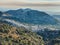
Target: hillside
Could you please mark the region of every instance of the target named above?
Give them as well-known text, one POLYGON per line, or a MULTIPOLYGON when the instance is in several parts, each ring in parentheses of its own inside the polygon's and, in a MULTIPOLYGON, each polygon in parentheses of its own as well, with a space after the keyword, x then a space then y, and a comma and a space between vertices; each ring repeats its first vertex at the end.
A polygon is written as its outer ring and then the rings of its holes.
POLYGON ((54 39, 60 36, 60 30, 55 30, 57 29, 53 30, 48 28, 43 28, 45 29, 42 29, 38 31, 37 30, 37 34, 41 35, 44 39, 45 41, 54 39))
POLYGON ((37 34, 38 34, 42 36, 44 41, 45 41, 45 45, 60 45, 60 30, 55 30, 57 29, 53 30, 48 28, 43 28, 45 29, 42 29, 38 31, 37 30, 37 34))
POLYGON ((2 23, 0 23, 0 45, 44 45, 44 43, 42 37, 38 35, 37 34, 27 30, 26 28, 22 27, 18 28, 20 27, 15 27, 8 24, 2 23))

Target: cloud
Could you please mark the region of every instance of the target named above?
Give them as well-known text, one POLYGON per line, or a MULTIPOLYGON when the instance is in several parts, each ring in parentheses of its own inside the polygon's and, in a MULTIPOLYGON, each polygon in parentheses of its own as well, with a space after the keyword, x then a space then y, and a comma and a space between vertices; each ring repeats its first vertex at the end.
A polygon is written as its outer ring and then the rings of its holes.
POLYGON ((19 2, 12 2, 10 3, 0 3, 0 6, 60 6, 60 3, 55 2, 53 3, 46 2, 36 3, 31 3, 19 2))
POLYGON ((37 2, 60 2, 60 0, 0 0, 0 2, 4 3, 15 2, 28 2, 32 3, 37 2))
POLYGON ((57 1, 56 0, 0 0, 0 6, 2 6, 2 5, 5 6, 6 5, 6 6, 60 6, 60 1, 58 0, 57 1), (56 1, 56 2, 55 1, 56 1))

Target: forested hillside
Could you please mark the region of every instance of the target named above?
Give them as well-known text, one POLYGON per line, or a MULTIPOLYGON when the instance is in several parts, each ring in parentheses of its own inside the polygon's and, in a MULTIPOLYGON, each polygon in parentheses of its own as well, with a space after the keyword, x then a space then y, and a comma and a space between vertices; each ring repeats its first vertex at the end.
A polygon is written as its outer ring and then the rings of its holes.
POLYGON ((0 23, 0 45, 44 45, 44 42, 41 36, 38 36, 37 34, 30 31, 29 31, 23 27, 20 27, 20 28, 12 26, 8 24, 2 23, 0 23))

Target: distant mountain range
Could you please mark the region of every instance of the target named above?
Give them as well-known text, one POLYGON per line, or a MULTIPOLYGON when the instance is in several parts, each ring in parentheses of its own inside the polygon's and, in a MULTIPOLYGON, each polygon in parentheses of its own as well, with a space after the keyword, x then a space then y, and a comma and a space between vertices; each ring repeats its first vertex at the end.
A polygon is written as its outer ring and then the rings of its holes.
POLYGON ((53 15, 54 17, 59 18, 60 18, 60 15, 53 15))
POLYGON ((60 18, 60 15, 52 15, 55 17, 60 18))
POLYGON ((16 10, 11 10, 4 12, 10 15, 12 16, 6 17, 7 18, 12 19, 16 21, 22 22, 22 23, 35 24, 53 24, 51 25, 59 23, 58 22, 55 18, 44 12, 39 11, 30 9, 20 9, 16 10))
POLYGON ((53 17, 55 17, 60 23, 60 15, 53 15, 53 17))
POLYGON ((59 22, 55 17, 48 14, 44 12, 36 10, 28 9, 19 9, 17 10, 9 10, 5 12, 1 12, 0 10, 0 22, 8 23, 9 24, 20 27, 21 26, 23 26, 28 29, 34 30, 39 30, 45 27, 48 27, 43 25, 48 25, 49 29, 50 27, 50 25, 55 25, 59 23, 59 22), (33 29, 31 29, 31 28, 32 28, 33 29))

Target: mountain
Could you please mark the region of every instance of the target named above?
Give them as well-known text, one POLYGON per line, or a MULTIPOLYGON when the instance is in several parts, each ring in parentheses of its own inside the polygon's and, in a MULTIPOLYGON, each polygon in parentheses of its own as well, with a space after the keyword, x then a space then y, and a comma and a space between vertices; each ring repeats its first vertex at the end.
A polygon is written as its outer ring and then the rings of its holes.
POLYGON ((0 45, 44 45, 44 41, 43 41, 42 37, 33 32, 30 31, 23 27, 18 27, 20 28, 16 27, 15 27, 11 25, 3 23, 0 23, 0 45))
MULTIPOLYGON (((22 26, 28 29, 35 31, 36 30, 41 30, 39 29, 49 26, 47 27, 52 27, 49 25, 55 25, 59 23, 59 21, 52 16, 51 16, 48 14, 44 12, 30 9, 20 9, 16 10, 9 10, 5 12, 1 12, 4 14, 1 14, 0 18, 0 22, 2 22, 16 26, 20 27, 21 26, 22 26), (44 26, 45 25, 47 26, 44 26)), ((53 27, 56 28, 56 26, 53 27)))
POLYGON ((42 24, 40 25, 45 24, 52 24, 53 25, 58 23, 58 22, 55 18, 44 12, 35 10, 29 9, 20 9, 16 10, 11 10, 4 12, 7 13, 12 16, 8 17, 5 17, 11 19, 12 19, 16 21, 22 22, 22 23, 35 24, 42 24))
POLYGON ((0 12, 0 23, 1 21, 0 26, 0 37, 1 35, 0 39, 0 43, 1 41, 0 45, 4 44, 2 45, 9 45, 7 44, 12 45, 17 45, 15 44, 20 45, 44 45, 46 42, 46 45, 54 45, 52 44, 51 44, 54 39, 58 38, 59 40, 60 34, 60 30, 57 30, 55 29, 58 27, 60 29, 60 25, 55 25, 59 23, 59 22, 54 16, 50 16, 50 15, 44 12, 30 9, 19 9, 17 10, 11 10, 4 12, 0 12))

